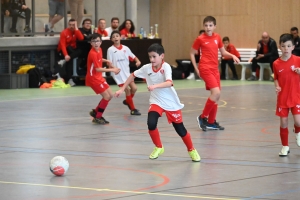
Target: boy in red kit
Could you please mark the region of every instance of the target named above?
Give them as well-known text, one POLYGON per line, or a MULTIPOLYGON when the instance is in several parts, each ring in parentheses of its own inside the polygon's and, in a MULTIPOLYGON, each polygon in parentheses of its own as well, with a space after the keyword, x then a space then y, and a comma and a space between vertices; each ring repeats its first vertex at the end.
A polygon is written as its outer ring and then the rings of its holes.
POLYGON ((201 73, 201 78, 205 81, 206 89, 210 91, 211 94, 207 100, 206 104, 202 113, 197 119, 199 128, 206 132, 207 129, 214 130, 224 130, 224 127, 220 126, 216 121, 216 118, 218 103, 220 96, 220 76, 218 68, 218 50, 220 50, 222 56, 232 57, 234 61, 238 63, 240 61, 236 56, 229 53, 224 49, 220 36, 214 32, 216 25, 216 19, 211 16, 207 16, 203 21, 205 33, 199 36, 194 42, 190 52, 190 57, 193 65, 197 74, 201 73), (198 68, 196 65, 195 58, 195 54, 198 54, 198 49, 201 49, 201 57, 198 68))
POLYGON ((289 155, 290 151, 288 144, 288 119, 289 109, 292 112, 294 120, 294 131, 296 135, 296 141, 298 146, 300 146, 300 107, 300 68, 300 57, 291 54, 294 48, 293 39, 292 35, 288 34, 282 34, 280 37, 279 42, 282 53, 281 57, 276 60, 273 64, 274 78, 275 89, 277 94, 277 102, 276 115, 280 117, 280 133, 281 141, 283 148, 278 155, 283 157, 289 155))
POLYGON ((102 116, 109 102, 113 96, 113 94, 109 86, 106 81, 102 76, 102 72, 113 72, 117 75, 121 70, 112 66, 110 61, 102 58, 102 50, 100 46, 102 42, 101 35, 97 34, 92 34, 91 39, 91 45, 92 47, 89 53, 87 63, 86 85, 91 87, 95 92, 97 94, 101 94, 102 98, 95 110, 90 111, 90 115, 94 118, 93 122, 100 124, 105 124, 110 123, 105 120, 102 116), (110 67, 107 69, 102 67, 102 63, 103 61, 108 63, 110 67))
POLYGON ((164 152, 164 148, 162 144, 157 126, 158 118, 161 117, 164 111, 168 119, 168 122, 172 124, 175 130, 182 139, 186 146, 189 154, 193 162, 199 162, 201 158, 196 150, 193 145, 190 134, 185 128, 183 124, 182 116, 181 111, 184 105, 180 103, 178 96, 173 86, 172 77, 172 71, 170 65, 164 61, 164 48, 159 44, 152 44, 148 49, 148 53, 151 63, 143 66, 139 69, 133 72, 128 78, 120 90, 119 90, 114 94, 118 98, 128 85, 133 81, 135 77, 138 77, 146 79, 148 89, 150 92, 150 100, 149 98, 150 106, 148 112, 148 116, 147 123, 150 136, 155 146, 153 151, 148 158, 152 159, 156 159, 164 152))
MULTIPOLYGON (((226 68, 226 64, 228 64, 232 72, 233 76, 232 80, 238 80, 238 78, 235 66, 234 67, 234 62, 232 58, 233 57, 227 57, 223 56, 221 60, 221 80, 226 80, 226 74, 225 72, 226 68)), ((240 55, 238 51, 236 50, 235 46, 230 43, 229 37, 225 36, 222 40, 225 50, 230 53, 234 55, 238 58, 240 59, 240 55)))

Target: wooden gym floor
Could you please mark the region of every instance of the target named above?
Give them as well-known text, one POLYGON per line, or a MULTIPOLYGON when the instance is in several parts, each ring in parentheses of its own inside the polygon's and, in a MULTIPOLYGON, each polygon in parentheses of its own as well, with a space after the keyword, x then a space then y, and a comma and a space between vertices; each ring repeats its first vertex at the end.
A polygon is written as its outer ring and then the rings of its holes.
MULTIPOLYGON (((204 88, 204 82, 182 80, 173 82, 181 100, 185 105, 183 112, 184 125, 191 134, 194 144, 202 159, 200 163, 192 162, 182 141, 164 116, 160 118, 158 126, 166 152, 155 161, 147 158, 152 151, 153 145, 148 134, 146 124, 149 94, 144 83, 138 84, 138 91, 134 99, 136 106, 141 112, 142 116, 130 116, 128 108, 122 104, 124 97, 112 99, 104 115, 110 125, 101 125, 93 124, 88 113, 99 102, 100 96, 95 95, 90 88, 82 86, 65 89, 34 89, 0 90, 0 200, 69 200, 120 199, 124 200, 177 199, 213 199, 217 200, 240 199, 266 199, 270 200, 289 199, 300 199, 300 150, 297 146, 292 132, 293 122, 290 114, 289 131, 291 154, 284 158, 277 156, 281 148, 279 133, 279 119, 275 114, 276 97, 273 82, 222 81, 222 94, 217 119, 226 129, 222 131, 212 131, 204 132, 199 129, 195 117, 200 114, 209 93, 204 88), (62 177, 55 177, 49 170, 49 160, 58 155, 66 157, 70 163, 69 171, 62 177)), ((112 86, 113 91, 117 90, 117 86, 112 86)))

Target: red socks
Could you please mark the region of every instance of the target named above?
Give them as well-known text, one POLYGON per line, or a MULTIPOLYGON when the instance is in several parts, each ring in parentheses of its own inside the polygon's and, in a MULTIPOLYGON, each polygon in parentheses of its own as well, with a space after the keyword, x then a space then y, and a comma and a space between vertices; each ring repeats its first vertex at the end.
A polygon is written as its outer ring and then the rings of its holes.
POLYGON ((295 125, 294 124, 295 132, 296 133, 300 133, 300 127, 298 127, 295 125))
POLYGON ((280 126, 280 132, 281 142, 283 146, 288 146, 288 128, 281 128, 280 126))
POLYGON ((154 130, 149 130, 149 134, 155 146, 159 148, 162 148, 162 144, 161 142, 159 133, 157 128, 154 130))
POLYGON ((216 118, 216 116, 218 108, 218 104, 215 103, 209 114, 208 121, 208 123, 213 124, 215 122, 216 118))
POLYGON ((109 102, 109 101, 106 100, 102 98, 95 110, 96 110, 97 114, 96 113, 96 118, 101 118, 109 102))
POLYGON ((190 151, 194 150, 193 144, 191 138, 190 133, 187 132, 186 136, 182 137, 182 139, 186 146, 188 151, 190 151))
POLYGON ((132 95, 128 95, 130 96, 126 96, 126 101, 129 106, 131 110, 134 110, 135 108, 132 97, 132 95))

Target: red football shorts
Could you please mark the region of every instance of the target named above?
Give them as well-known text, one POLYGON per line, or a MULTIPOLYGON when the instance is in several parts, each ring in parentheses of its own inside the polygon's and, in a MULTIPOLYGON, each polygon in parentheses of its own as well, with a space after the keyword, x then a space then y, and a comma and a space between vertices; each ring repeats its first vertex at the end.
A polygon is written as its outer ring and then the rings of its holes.
POLYGON ((178 123, 182 123, 182 115, 181 110, 173 111, 169 111, 165 110, 159 106, 155 104, 151 104, 149 108, 148 112, 153 111, 157 112, 161 117, 163 112, 165 112, 166 115, 168 120, 168 123, 173 123, 171 122, 178 123))
POLYGON ((100 94, 106 91, 109 87, 109 86, 106 81, 105 82, 91 85, 90 87, 93 89, 96 94, 100 94))
POLYGON ((206 90, 209 90, 213 88, 219 87, 221 90, 220 81, 220 75, 218 70, 208 70, 210 69, 200 70, 199 68, 200 76, 204 81, 206 86, 206 90))
POLYGON ((293 115, 299 115, 300 113, 300 105, 296 105, 295 107, 289 108, 281 108, 277 106, 276 111, 276 115, 280 117, 288 117, 289 112, 290 108, 293 115))

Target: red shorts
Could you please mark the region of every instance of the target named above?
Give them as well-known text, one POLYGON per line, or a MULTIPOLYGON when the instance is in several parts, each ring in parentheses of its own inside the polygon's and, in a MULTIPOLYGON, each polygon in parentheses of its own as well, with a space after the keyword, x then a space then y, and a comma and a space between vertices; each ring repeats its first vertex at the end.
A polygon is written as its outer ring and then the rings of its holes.
POLYGON ((219 87, 221 90, 220 81, 220 75, 218 70, 200 70, 199 68, 200 76, 204 81, 206 86, 206 90, 209 90, 213 88, 219 87))
POLYGON ((280 117, 288 117, 289 111, 291 109, 291 111, 293 115, 297 115, 300 114, 300 105, 297 105, 297 106, 290 108, 285 108, 281 108, 277 106, 276 111, 276 115, 280 117))
POLYGON ((109 86, 106 81, 105 82, 91 85, 90 87, 93 89, 96 94, 100 94, 106 91, 109 87, 109 86))
POLYGON ((159 106, 155 104, 151 104, 149 108, 148 112, 153 111, 157 112, 161 117, 162 115, 162 113, 165 112, 169 123, 173 123, 171 122, 178 123, 182 123, 182 115, 181 110, 173 111, 169 111, 165 110, 159 106))

